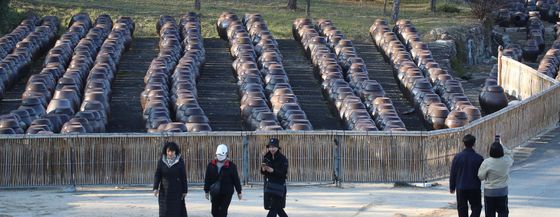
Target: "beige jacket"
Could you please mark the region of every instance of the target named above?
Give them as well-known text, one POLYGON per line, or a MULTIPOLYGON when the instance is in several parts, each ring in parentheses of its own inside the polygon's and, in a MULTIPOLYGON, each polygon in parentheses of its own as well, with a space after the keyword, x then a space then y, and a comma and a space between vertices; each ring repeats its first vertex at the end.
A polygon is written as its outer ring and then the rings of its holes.
POLYGON ((484 181, 484 189, 494 189, 503 188, 508 186, 509 175, 510 169, 514 162, 513 157, 513 152, 503 145, 504 152, 504 156, 500 158, 494 158, 490 157, 484 160, 481 165, 478 172, 478 176, 480 180, 484 181))

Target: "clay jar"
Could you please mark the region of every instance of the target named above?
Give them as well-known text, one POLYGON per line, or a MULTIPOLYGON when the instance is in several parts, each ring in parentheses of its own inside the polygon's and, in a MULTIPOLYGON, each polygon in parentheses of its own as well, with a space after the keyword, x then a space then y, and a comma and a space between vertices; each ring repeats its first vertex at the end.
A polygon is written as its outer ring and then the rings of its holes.
POLYGON ((508 27, 510 22, 511 17, 510 13, 508 9, 500 9, 496 18, 496 23, 501 27, 508 27))
POLYGON ((433 103, 429 105, 426 119, 430 125, 431 128, 435 130, 447 128, 447 126, 445 123, 445 121, 449 113, 449 111, 445 106, 443 103, 433 103))
POLYGON ((528 39, 525 46, 523 48, 523 59, 526 61, 532 62, 536 62, 537 59, 539 54, 540 54, 540 51, 538 43, 535 39, 528 39))
POLYGON ((449 114, 445 121, 446 126, 450 128, 456 128, 464 126, 468 124, 468 118, 466 113, 462 111, 455 110, 450 113, 449 114))
POLYGON ((517 12, 515 12, 510 18, 510 23, 518 27, 522 27, 526 25, 528 18, 527 14, 519 11, 517 12))
POLYGON ((495 85, 488 85, 490 86, 485 86, 479 96, 479 100, 482 111, 486 114, 490 114, 495 112, 501 109, 506 107, 508 104, 508 100, 506 95, 502 87, 495 85))

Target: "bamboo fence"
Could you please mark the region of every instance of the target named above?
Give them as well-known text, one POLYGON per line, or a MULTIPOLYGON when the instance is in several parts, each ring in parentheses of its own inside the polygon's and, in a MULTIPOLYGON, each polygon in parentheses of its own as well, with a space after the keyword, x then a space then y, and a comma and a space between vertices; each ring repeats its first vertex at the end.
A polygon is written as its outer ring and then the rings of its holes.
POLYGON ((180 144, 181 153, 185 161, 189 183, 202 183, 207 163, 214 157, 214 151, 218 144, 227 144, 230 149, 229 157, 238 167, 239 173, 244 183, 257 183, 263 180, 258 169, 266 143, 271 136, 279 138, 282 151, 289 160, 288 182, 303 183, 364 182, 423 182, 448 177, 450 163, 454 155, 462 149, 461 140, 463 135, 472 134, 477 138, 476 151, 486 156, 495 134, 502 135, 504 143, 510 147, 521 145, 533 137, 555 126, 559 122, 560 100, 560 89, 557 81, 548 78, 512 59, 500 56, 499 82, 509 94, 522 100, 493 114, 484 117, 464 127, 426 132, 362 132, 340 131, 274 132, 223 132, 160 134, 111 134, 35 135, 7 135, 0 137, 0 187, 80 185, 120 184, 147 184, 152 183, 156 162, 160 157, 163 141, 174 141, 180 144))

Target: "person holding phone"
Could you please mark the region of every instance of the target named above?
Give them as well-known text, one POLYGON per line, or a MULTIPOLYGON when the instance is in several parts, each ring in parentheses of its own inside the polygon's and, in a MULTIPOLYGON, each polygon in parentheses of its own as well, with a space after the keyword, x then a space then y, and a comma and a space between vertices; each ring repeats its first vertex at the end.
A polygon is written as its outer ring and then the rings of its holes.
POLYGON ((288 216, 284 210, 286 203, 286 194, 287 192, 286 183, 288 167, 288 160, 280 151, 279 140, 276 138, 271 138, 267 145, 267 149, 263 157, 261 165, 261 172, 264 176, 264 208, 269 211, 266 217, 275 217, 277 216, 284 217, 288 216))
POLYGON ((484 181, 484 191, 485 213, 486 217, 495 217, 497 212, 499 217, 507 217, 509 213, 508 204, 508 189, 509 173, 514 161, 512 151, 502 144, 499 134, 497 135, 494 142, 490 147, 489 153, 490 157, 484 160, 481 165, 478 172, 478 176, 480 180, 484 181))

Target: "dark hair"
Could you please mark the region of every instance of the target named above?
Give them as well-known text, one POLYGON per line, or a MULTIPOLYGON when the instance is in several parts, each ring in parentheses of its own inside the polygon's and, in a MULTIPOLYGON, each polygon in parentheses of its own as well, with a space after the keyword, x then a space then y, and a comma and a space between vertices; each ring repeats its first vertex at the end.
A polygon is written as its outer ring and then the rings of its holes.
POLYGON ((176 152, 174 153, 177 155, 179 155, 180 154, 180 150, 178 146, 175 142, 165 142, 163 147, 162 154, 165 155, 168 149, 176 152))
POLYGON ((490 157, 495 158, 502 158, 500 157, 504 156, 504 151, 502 146, 501 143, 497 142, 495 142, 491 144, 489 153, 490 157))
POLYGON ((469 147, 473 147, 476 141, 476 139, 473 135, 469 134, 468 134, 464 136, 462 141, 463 141, 464 146, 469 147))

